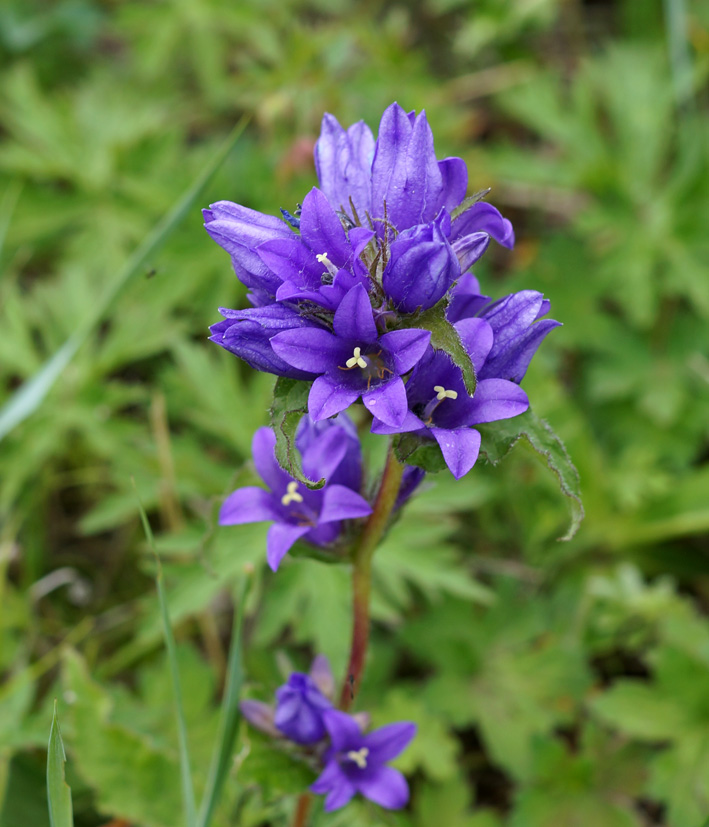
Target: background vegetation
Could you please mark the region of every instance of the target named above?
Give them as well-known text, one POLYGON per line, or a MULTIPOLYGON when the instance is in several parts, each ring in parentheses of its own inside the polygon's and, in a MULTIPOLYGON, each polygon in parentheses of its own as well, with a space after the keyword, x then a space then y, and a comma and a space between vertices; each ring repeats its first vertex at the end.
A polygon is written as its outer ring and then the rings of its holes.
MULTIPOLYGON (((419 724, 419 736, 398 765, 412 777, 413 801, 407 813, 387 814, 361 803, 316 821, 322 826, 378 824, 412 827, 701 827, 709 815, 709 430, 709 144, 706 85, 709 68, 709 4, 636 0, 432 0, 376 3, 365 0, 5 0, 0 18, 0 404, 93 315, 132 252, 189 187, 243 113, 251 123, 201 200, 230 199, 270 213, 293 207, 315 181, 311 151, 323 111, 375 125, 389 102, 428 111, 440 153, 465 157, 474 190, 492 186, 491 200, 514 221, 519 241, 514 251, 492 250, 477 274, 493 296, 528 287, 544 290, 562 327, 545 342, 524 383, 536 409, 564 439, 581 475, 587 518, 573 542, 556 543, 568 523, 567 503, 535 457, 519 448, 496 469, 480 465, 460 484, 441 474, 418 497, 377 556, 373 651, 359 706, 371 710, 375 724, 408 717, 419 724)), ((267 700, 290 665, 306 669, 313 652, 326 652, 339 675, 346 661, 349 630, 348 572, 311 561, 293 561, 275 576, 264 571, 263 527, 216 528, 215 514, 266 415, 271 383, 205 340, 218 306, 240 307, 246 300, 226 257, 202 230, 198 206, 115 297, 37 411, 0 442, 0 825, 48 826, 43 772, 54 697, 58 697, 77 826, 170 827, 181 822, 176 734, 151 564, 131 484, 133 477, 155 529, 178 643, 195 785, 204 786, 225 667, 235 582, 249 561, 257 568, 247 607, 245 655, 249 695, 267 700)), ((309 772, 244 728, 218 825, 284 825, 309 772)))

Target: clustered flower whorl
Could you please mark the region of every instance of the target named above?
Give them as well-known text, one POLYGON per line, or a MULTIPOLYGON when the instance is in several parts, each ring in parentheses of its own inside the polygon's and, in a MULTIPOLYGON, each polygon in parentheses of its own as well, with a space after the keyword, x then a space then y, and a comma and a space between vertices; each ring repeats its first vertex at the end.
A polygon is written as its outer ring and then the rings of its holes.
POLYGON ((550 307, 537 291, 522 291, 492 303, 469 270, 484 253, 491 239, 508 248, 514 245, 513 227, 491 204, 467 198, 468 174, 462 158, 436 159, 432 133, 424 113, 407 113, 395 102, 383 114, 377 140, 363 121, 344 129, 332 115, 325 115, 314 152, 320 187, 308 193, 294 216, 282 209, 283 220, 222 200, 204 211, 207 232, 230 253, 237 276, 249 289, 250 309, 220 311, 225 319, 213 326, 211 339, 261 371, 312 382, 308 404, 311 419, 319 421, 338 414, 359 399, 373 416, 372 432, 385 434, 414 433, 422 442, 436 440, 449 469, 457 479, 474 467, 481 441, 475 425, 516 416, 528 408, 528 397, 518 386, 539 343, 558 322, 542 318, 550 307), (471 396, 459 362, 437 344, 425 312, 441 305, 474 367, 477 383, 471 396))

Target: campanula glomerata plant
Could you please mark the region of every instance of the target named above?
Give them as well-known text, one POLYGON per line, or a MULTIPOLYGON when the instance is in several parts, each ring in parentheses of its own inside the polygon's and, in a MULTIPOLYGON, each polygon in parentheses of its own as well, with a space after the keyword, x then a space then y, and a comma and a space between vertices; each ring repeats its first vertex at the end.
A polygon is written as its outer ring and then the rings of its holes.
MULTIPOLYGON (((511 444, 524 434, 537 449, 551 435, 527 414, 530 400, 519 385, 540 342, 559 322, 547 318, 549 302, 532 289, 495 299, 485 295, 471 270, 492 241, 510 249, 514 243, 513 226, 479 193, 470 197, 467 167, 461 158, 436 159, 432 132, 424 113, 415 114, 394 103, 383 113, 377 139, 363 121, 344 129, 332 115, 325 115, 314 153, 319 182, 292 212, 282 208, 278 218, 223 200, 204 211, 206 232, 229 253, 237 276, 247 288, 251 308, 220 310, 223 319, 211 327, 211 339, 258 370, 276 375, 271 427, 258 429, 253 439, 253 463, 265 486, 240 488, 228 496, 220 511, 221 525, 269 521, 266 558, 274 572, 297 543, 300 555, 324 557, 352 567, 353 629, 348 670, 338 700, 328 662, 318 655, 309 674, 295 672, 277 692, 274 706, 250 699, 241 702, 244 717, 273 738, 292 742, 294 751, 319 774, 310 791, 325 796, 325 811, 340 809, 357 793, 388 809, 405 807, 410 793, 404 775, 388 765, 414 738, 415 722, 398 722, 367 732, 367 713, 348 714, 363 677, 369 633, 369 598, 373 555, 395 515, 428 472, 445 470, 458 479, 472 471, 486 439, 511 444), (365 486, 358 426, 389 440, 386 462, 371 490, 365 486), (496 432, 493 423, 516 419, 520 424, 496 432)), ((309 806, 305 790, 292 823, 305 825, 309 806)))

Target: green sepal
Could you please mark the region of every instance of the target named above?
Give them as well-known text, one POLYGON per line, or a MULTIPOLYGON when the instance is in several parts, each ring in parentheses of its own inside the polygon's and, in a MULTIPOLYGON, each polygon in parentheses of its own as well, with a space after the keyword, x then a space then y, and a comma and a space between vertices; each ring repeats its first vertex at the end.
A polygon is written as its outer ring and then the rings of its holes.
POLYGON ((295 444, 295 436, 300 419, 307 413, 308 394, 312 384, 301 380, 279 377, 275 383, 273 402, 270 412, 271 426, 276 436, 276 458, 281 467, 295 479, 312 489, 321 489, 327 481, 323 478, 317 481, 311 480, 304 475, 299 454, 295 444))
POLYGON ((571 521, 568 531, 559 540, 566 541, 572 539, 584 517, 584 509, 581 497, 579 474, 572 462, 561 439, 557 436, 547 422, 538 418, 531 409, 525 413, 513 418, 475 426, 482 436, 480 454, 492 465, 498 464, 520 440, 524 439, 529 447, 544 458, 549 469, 553 471, 557 477, 561 491, 569 500, 571 515, 571 521))
POLYGON ((410 433, 405 433, 398 436, 394 442, 394 451, 399 462, 419 467, 430 473, 435 473, 446 469, 446 464, 439 446, 435 441, 420 438, 410 433))
POLYGON ((454 220, 473 206, 485 198, 490 191, 490 187, 479 191, 465 199, 451 212, 451 220, 454 220))
POLYGON ((431 332, 431 344, 434 349, 443 350, 461 371, 466 389, 469 395, 473 397, 477 382, 473 362, 462 343, 454 326, 446 317, 446 310, 449 302, 445 297, 433 307, 420 313, 407 317, 402 322, 402 327, 411 328, 421 328, 431 332))

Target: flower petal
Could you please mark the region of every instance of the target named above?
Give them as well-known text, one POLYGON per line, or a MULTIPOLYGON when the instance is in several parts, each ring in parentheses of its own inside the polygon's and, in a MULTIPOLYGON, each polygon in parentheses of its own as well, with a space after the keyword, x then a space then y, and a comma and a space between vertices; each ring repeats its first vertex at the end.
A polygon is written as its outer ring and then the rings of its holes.
POLYGON ((365 221, 365 211, 370 211, 371 195, 371 168, 375 142, 369 127, 361 121, 352 125, 345 131, 333 115, 325 114, 322 121, 321 134, 315 146, 315 165, 321 189, 335 209, 342 209, 349 215, 351 211, 350 196, 361 219, 365 221))
POLYGON ((333 377, 328 375, 324 375, 317 378, 310 389, 308 404, 310 417, 316 421, 320 421, 343 411, 359 398, 360 391, 337 383, 333 377))
POLYGON ((263 243, 256 248, 256 252, 265 265, 283 281, 290 281, 301 288, 316 289, 321 285, 321 275, 323 268, 318 262, 313 252, 297 236, 292 238, 270 240, 263 243))
POLYGON ((351 252, 344 229, 340 220, 324 194, 314 187, 306 196, 303 202, 300 221, 300 227, 301 237, 314 254, 326 254, 329 260, 339 268, 344 266, 351 256, 351 252))
POLYGON ((458 258, 460 269, 463 273, 471 267, 481 258, 489 245, 490 237, 487 233, 481 232, 475 232, 462 237, 454 242, 452 246, 455 253, 458 258))
POLYGON ((318 523, 332 522, 347 519, 354 519, 369 516, 373 512, 370 504, 358 493, 346 487, 334 484, 326 486, 324 490, 323 502, 318 523))
POLYGON ((314 659, 310 668, 309 675, 317 687, 324 696, 329 699, 333 698, 335 690, 335 680, 329 660, 325 655, 319 654, 314 659))
POLYGON ((264 521, 277 520, 279 516, 273 500, 273 495, 262 488, 254 487, 245 487, 236 490, 226 498, 220 510, 219 525, 234 525, 264 521))
POLYGON ((362 394, 362 402, 369 411, 384 423, 397 427, 402 424, 408 411, 408 405, 405 387, 403 381, 400 376, 393 376, 387 381, 374 387, 362 394))
POLYGON ((357 749, 361 746, 362 736, 358 723, 353 717, 341 711, 332 709, 333 710, 326 710, 323 714, 323 720, 332 742, 333 749, 337 752, 353 749, 357 749))
POLYGON ((410 411, 407 411, 404 421, 398 426, 390 426, 375 417, 371 427, 371 433, 382 435, 388 435, 409 432, 419 430, 425 428, 424 423, 410 411))
POLYGON ((458 157, 448 157, 438 162, 438 167, 443 180, 443 206, 450 212, 465 199, 468 185, 468 175, 466 162, 458 157))
POLYGON ((528 396, 516 383, 502 379, 485 379, 478 383, 466 421, 471 425, 511 418, 525 412, 529 406, 528 396))
POLYGON ((409 789, 408 784, 401 772, 391 767, 384 766, 377 769, 376 773, 362 776, 356 783, 357 790, 367 798, 383 808, 395 810, 405 807, 409 799, 409 789))
POLYGON ((481 371, 494 342, 494 333, 488 322, 483 319, 473 317, 460 320, 454 325, 462 342, 472 361, 477 375, 481 371))
POLYGON ((344 366, 347 359, 352 356, 350 345, 328 331, 317 328, 304 328, 288 330, 275 335, 270 341, 272 349, 283 360, 294 367, 316 374, 336 370, 339 365, 344 366))
POLYGON ((364 736, 363 745, 370 750, 370 757, 373 763, 385 763, 395 758, 406 748, 417 732, 417 725, 411 722, 398 722, 384 726, 364 736))
POLYGON ((383 348, 388 351, 392 358, 394 367, 397 373, 401 375, 406 373, 414 367, 422 357, 430 341, 431 333, 426 330, 413 328, 391 331, 381 336, 379 341, 383 348))
POLYGON ((275 458, 275 450, 276 438, 274 433, 269 427, 261 427, 255 433, 252 440, 252 455, 254 464, 258 473, 273 492, 277 493, 285 489, 291 478, 278 464, 275 458))
POLYGON ((267 561, 269 566, 273 571, 277 571, 281 561, 296 541, 310 530, 311 526, 299 526, 282 523, 275 523, 268 529, 267 540, 267 561))
POLYGON ((362 284, 355 284, 343 298, 333 318, 333 327, 335 334, 339 337, 364 344, 370 344, 376 341, 378 334, 368 293, 362 284))
POLYGON ((451 240, 457 239, 474 232, 486 232, 501 245, 511 249, 514 245, 514 232, 510 221, 504 218, 496 208, 487 202, 480 201, 460 214, 452 223, 452 229, 451 240))
POLYGON ((479 432, 470 428, 450 430, 431 427, 430 431, 440 446, 446 464, 455 478, 459 479, 469 472, 475 464, 478 456, 481 440, 479 432))
POLYGON ((341 428, 333 427, 319 434, 317 438, 310 442, 302 453, 302 465, 305 475, 312 479, 319 479, 323 477, 328 481, 343 460, 349 445, 348 438, 341 428))
POLYGON ((324 812, 331 812, 339 809, 345 806, 349 802, 356 792, 355 787, 343 776, 344 780, 327 795, 324 806, 324 812))

